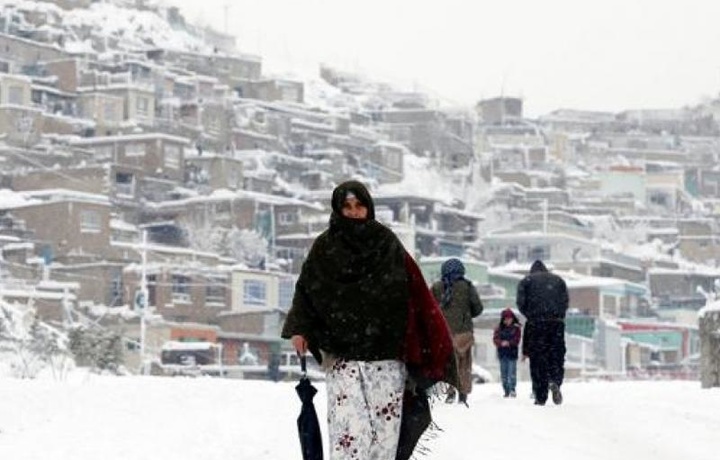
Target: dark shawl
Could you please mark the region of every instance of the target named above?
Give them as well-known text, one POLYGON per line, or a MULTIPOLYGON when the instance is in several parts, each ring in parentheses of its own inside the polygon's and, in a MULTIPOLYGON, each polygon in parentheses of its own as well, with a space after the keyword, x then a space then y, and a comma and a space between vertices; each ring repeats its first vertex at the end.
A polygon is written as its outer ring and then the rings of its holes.
POLYGON ((407 321, 409 296, 404 258, 405 252, 401 243, 392 231, 375 220, 372 200, 366 188, 358 182, 350 181, 342 184, 333 191, 330 227, 316 239, 304 264, 297 282, 293 302, 281 334, 285 338, 300 334, 308 340, 310 349, 317 360, 321 360, 319 348, 339 358, 368 361, 390 359, 400 359, 407 321), (349 219, 342 215, 342 205, 350 192, 368 208, 368 219, 349 219))

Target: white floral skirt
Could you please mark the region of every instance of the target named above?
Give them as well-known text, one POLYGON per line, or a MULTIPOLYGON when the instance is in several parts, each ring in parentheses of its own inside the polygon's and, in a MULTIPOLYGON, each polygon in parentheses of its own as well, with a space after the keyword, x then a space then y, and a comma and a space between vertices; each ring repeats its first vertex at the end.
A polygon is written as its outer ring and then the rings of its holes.
POLYGON ((405 386, 406 370, 404 363, 395 360, 375 361, 351 361, 339 359, 327 370, 326 382, 328 399, 329 451, 331 460, 383 460, 394 459, 397 450, 401 421, 403 394, 405 386))

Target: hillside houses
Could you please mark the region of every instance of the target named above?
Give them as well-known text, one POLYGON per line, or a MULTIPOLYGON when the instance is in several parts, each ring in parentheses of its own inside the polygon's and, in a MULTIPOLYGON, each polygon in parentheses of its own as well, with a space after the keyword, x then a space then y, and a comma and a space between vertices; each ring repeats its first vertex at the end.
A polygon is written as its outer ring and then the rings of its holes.
MULTIPOLYGON (((698 107, 652 111, 630 110, 618 113, 561 109, 533 120, 524 116, 522 98, 503 96, 481 100, 474 109, 447 108, 425 93, 401 89, 328 66, 320 67, 316 81, 266 74, 262 57, 239 52, 233 36, 188 24, 176 8, 118 6, 117 2, 25 2, 0 10, 0 226, 0 278, 6 297, 28 302, 34 289, 37 303, 54 322, 71 321, 102 307, 114 312, 134 310, 145 272, 150 312, 158 316, 158 340, 199 339, 223 343, 232 362, 247 343, 264 351, 280 345, 276 333, 293 296, 294 280, 315 237, 327 228, 331 191, 339 182, 355 177, 371 186, 378 219, 396 232, 409 252, 428 268, 451 256, 461 257, 475 268, 489 316, 514 303, 515 287, 533 260, 542 259, 568 279, 575 317, 572 331, 588 341, 604 321, 686 319, 718 288, 720 188, 717 100, 698 107), (112 13, 128 23, 110 28, 104 13, 112 13)), ((133 341, 139 335, 137 312, 127 326, 133 341)), ((610 327, 602 333, 633 336, 610 327)), ((493 322, 487 316, 477 327, 486 329, 493 322)), ((669 360, 686 354, 664 353, 669 360)))

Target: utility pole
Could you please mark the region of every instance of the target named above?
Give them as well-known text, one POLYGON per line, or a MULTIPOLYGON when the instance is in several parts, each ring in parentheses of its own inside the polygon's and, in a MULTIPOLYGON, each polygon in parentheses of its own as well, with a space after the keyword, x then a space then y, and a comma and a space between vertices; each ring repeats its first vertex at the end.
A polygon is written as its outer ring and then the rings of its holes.
POLYGON ((0 305, 1 307, 3 303, 4 277, 4 273, 3 269, 4 259, 2 250, 0 248, 0 305))
POLYGON ((270 230, 269 259, 265 265, 266 270, 270 269, 269 268, 269 263, 275 261, 276 232, 275 213, 275 207, 272 203, 270 206, 270 230))
POLYGON ((140 350, 141 372, 142 375, 146 375, 147 371, 145 358, 146 342, 146 314, 148 303, 147 272, 147 229, 142 229, 141 274, 140 286, 141 296, 140 306, 141 310, 140 315, 140 350))

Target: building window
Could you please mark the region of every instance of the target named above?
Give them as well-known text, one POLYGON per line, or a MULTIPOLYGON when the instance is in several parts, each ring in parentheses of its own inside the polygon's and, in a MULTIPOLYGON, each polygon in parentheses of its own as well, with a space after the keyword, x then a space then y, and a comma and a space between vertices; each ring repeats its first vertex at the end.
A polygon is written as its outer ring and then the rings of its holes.
POLYGON ((282 212, 278 214, 278 221, 279 225, 291 225, 297 222, 298 218, 296 213, 295 213, 282 212))
POLYGON ((506 249, 505 254, 505 262, 510 262, 514 260, 517 261, 518 259, 518 250, 517 246, 511 246, 506 249))
POLYGON ((545 246, 535 246, 530 249, 528 253, 528 259, 533 261, 538 260, 544 260, 549 259, 550 254, 548 248, 545 246))
POLYGON ((281 278, 279 281, 279 290, 278 305, 280 309, 288 310, 291 306, 295 288, 295 282, 293 278, 281 278))
POLYGON ((18 85, 10 85, 8 88, 8 98, 7 103, 14 105, 24 105, 23 91, 23 87, 18 85))
POLYGON ((650 200, 651 204, 662 206, 667 206, 668 204, 668 198, 666 195, 662 194, 654 194, 650 195, 650 200))
POLYGON ((101 217, 99 211, 89 210, 81 210, 80 229, 81 233, 97 233, 101 232, 102 226, 101 217))
POLYGON ((133 174, 121 172, 117 172, 116 175, 115 185, 116 187, 116 194, 119 195, 130 196, 134 196, 134 178, 133 174))
POLYGON ((190 303, 190 278, 186 276, 180 275, 172 275, 172 299, 173 303, 190 303))
POLYGON ((98 146, 94 148, 94 155, 97 160, 111 160, 113 156, 113 146, 109 145, 105 145, 103 146, 98 146))
POLYGON ((125 145, 125 157, 135 157, 144 156, 146 153, 146 145, 143 143, 130 143, 125 145))
POLYGON ((137 99, 136 112, 138 115, 147 116, 149 113, 149 99, 146 97, 138 97, 137 99))
POLYGON ((122 304, 123 286, 122 276, 117 275, 112 278, 110 289, 110 306, 117 306, 122 304))
POLYGON ((281 94, 281 99, 285 101, 292 102, 299 101, 300 95, 299 88, 292 86, 283 86, 280 88, 281 94))
POLYGON ((106 122, 115 122, 119 121, 116 113, 116 107, 114 103, 109 101, 105 101, 102 103, 103 109, 103 120, 106 122))
POLYGON ((218 217, 230 217, 231 213, 231 203, 228 201, 222 201, 224 202, 219 202, 215 204, 214 208, 215 216, 218 217))
POLYGON ((243 302, 247 305, 266 305, 266 282, 258 280, 244 280, 243 285, 243 302))
POLYGON ((401 165, 401 153, 397 152, 386 152, 386 166, 391 169, 395 170, 399 170, 401 165))
POLYGON ((180 159, 181 155, 179 146, 174 146, 166 145, 164 148, 164 156, 165 166, 169 168, 178 169, 180 166, 180 159))
POLYGON ((240 188, 242 185, 241 177, 239 173, 236 169, 232 168, 229 172, 228 186, 234 188, 240 188))
POLYGON ((205 300, 206 306, 215 306, 224 307, 226 302, 226 290, 224 281, 220 279, 209 279, 206 287, 205 300))

